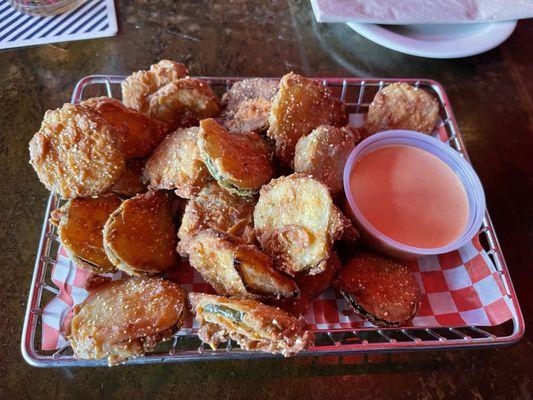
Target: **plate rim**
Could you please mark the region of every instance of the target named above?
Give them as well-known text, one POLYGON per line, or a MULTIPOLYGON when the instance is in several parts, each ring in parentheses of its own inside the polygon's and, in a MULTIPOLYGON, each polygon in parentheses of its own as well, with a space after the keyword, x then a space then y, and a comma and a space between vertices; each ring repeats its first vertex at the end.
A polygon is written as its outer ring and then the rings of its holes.
POLYGON ((483 31, 477 30, 472 34, 459 39, 453 39, 453 47, 444 49, 434 49, 438 42, 428 41, 417 39, 394 32, 378 24, 366 24, 351 22, 345 24, 350 28, 364 37, 384 47, 403 53, 415 56, 440 59, 461 58, 476 55, 490 50, 498 46, 510 37, 517 25, 517 20, 482 24, 478 24, 485 27, 483 31), (480 42, 475 40, 475 38, 484 37, 484 41, 480 42))

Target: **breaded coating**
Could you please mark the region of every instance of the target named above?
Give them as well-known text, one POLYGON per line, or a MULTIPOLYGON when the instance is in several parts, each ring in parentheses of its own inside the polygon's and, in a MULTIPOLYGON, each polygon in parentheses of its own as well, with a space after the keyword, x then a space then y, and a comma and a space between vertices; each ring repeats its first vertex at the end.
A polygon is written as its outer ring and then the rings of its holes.
POLYGON ((289 176, 275 179, 261 189, 259 199, 254 211, 254 226, 256 235, 263 251, 275 259, 276 267, 293 276, 300 272, 305 271, 311 274, 321 273, 325 268, 333 242, 347 235, 354 236, 354 229, 349 221, 342 214, 333 203, 330 193, 326 186, 310 176, 294 174, 289 176))
POLYGON ((271 79, 254 78, 250 79, 245 79, 234 83, 228 91, 222 97, 222 117, 224 126, 231 132, 255 132, 260 133, 268 130, 268 118, 273 98, 278 89, 278 82, 271 79))
POLYGON ((162 87, 150 96, 149 108, 148 115, 152 118, 165 122, 169 128, 173 130, 182 127, 188 127, 197 125, 200 120, 206 118, 214 117, 218 115, 220 110, 219 100, 206 81, 189 77, 174 81, 162 87))
POLYGON ((320 274, 312 275, 304 273, 300 273, 295 276, 295 280, 300 288, 301 285, 301 296, 306 297, 311 301, 322 294, 325 290, 333 284, 338 273, 342 266, 340 259, 334 251, 332 251, 326 263, 326 267, 320 274))
POLYGON ((230 298, 200 293, 189 293, 189 300, 193 314, 200 325, 198 333, 199 338, 214 349, 221 343, 231 339, 236 341, 242 349, 252 351, 262 351, 277 354, 281 353, 285 357, 292 356, 314 345, 314 335, 304 320, 292 316, 279 308, 265 305, 255 300, 230 298))
POLYGON ((122 196, 130 197, 140 193, 143 193, 147 191, 146 185, 143 181, 143 171, 146 161, 143 159, 134 159, 127 162, 124 171, 110 189, 112 192, 122 196))
POLYGON ((297 316, 305 314, 314 299, 321 295, 326 289, 332 285, 336 278, 338 273, 342 266, 341 262, 336 253, 332 251, 326 263, 325 269, 320 273, 313 275, 308 274, 306 271, 298 273, 294 278, 300 293, 296 298, 284 298, 272 300, 268 300, 268 304, 274 305, 292 314, 297 316))
POLYGON ((102 283, 93 290, 84 302, 74 307, 70 331, 68 338, 73 349, 75 358, 80 359, 98 359, 107 358, 109 365, 115 365, 132 358, 138 357, 151 350, 160 342, 169 339, 172 334, 180 328, 187 313, 187 301, 185 292, 179 285, 159 278, 139 277, 128 277, 121 280, 102 283))
POLYGON ((211 178, 206 166, 204 165, 198 145, 199 128, 193 126, 192 128, 180 129, 168 135, 163 141, 146 163, 144 171, 144 179, 149 182, 149 187, 153 189, 159 189, 174 190, 179 197, 185 198, 189 198, 197 194, 207 183, 211 178))
POLYGON ((230 191, 243 196, 250 196, 256 193, 262 185, 269 182, 274 172, 271 162, 271 153, 268 143, 259 135, 253 132, 231 133, 213 119, 205 119, 200 122, 200 130, 198 144, 203 160, 212 176, 216 179, 219 184, 230 191))
POLYGON ((383 326, 402 326, 409 322, 415 315, 419 306, 420 292, 417 281, 408 266, 396 261, 379 255, 362 252, 353 257, 340 271, 336 284, 348 301, 360 315, 376 325, 383 326))
POLYGON ((182 64, 173 61, 165 60, 161 60, 156 64, 152 65, 148 71, 139 71, 135 72, 126 78, 121 84, 122 92, 122 99, 125 105, 144 114, 148 114, 149 108, 150 96, 162 87, 169 83, 187 76, 188 72, 187 68, 182 64))
POLYGON ((34 135, 29 144, 30 162, 42 182, 49 191, 56 192, 66 199, 78 197, 95 197, 105 192, 118 179, 122 172, 125 164, 124 157, 117 146, 115 129, 98 113, 86 107, 67 103, 62 108, 46 112, 40 130, 34 135))
POLYGON ((178 128, 194 126, 202 119, 217 116, 220 110, 220 104, 217 97, 210 87, 207 82, 187 76, 188 70, 181 64, 166 60, 151 66, 150 71, 139 71, 129 76, 122 84, 122 97, 125 105, 151 117, 165 123, 169 130, 174 130, 178 128))
POLYGON ((180 240, 178 244, 178 252, 183 256, 187 256, 189 251, 190 242, 199 232, 210 228, 228 233, 234 236, 238 236, 248 243, 255 243, 255 237, 253 227, 253 212, 256 201, 252 198, 243 197, 231 193, 221 187, 216 182, 211 182, 201 190, 199 194, 188 201, 183 214, 180 229, 179 227, 178 236, 180 240))
POLYGON ((102 229, 109 216, 121 205, 122 201, 118 196, 108 195, 97 198, 77 198, 70 200, 60 208, 52 212, 51 222, 57 226, 60 240, 73 262, 79 267, 96 274, 111 272, 116 270, 106 255, 103 246, 102 229))
POLYGON ((108 123, 114 127, 118 140, 118 145, 126 160, 130 160, 136 158, 141 158, 149 156, 165 137, 167 133, 167 128, 165 124, 159 121, 150 118, 139 112, 125 106, 120 101, 113 98, 105 97, 100 97, 96 98, 92 98, 82 102, 81 105, 92 108, 100 113, 108 123))
POLYGON ((349 124, 349 115, 346 109, 346 106, 343 100, 337 98, 333 98, 333 108, 332 121, 329 125, 337 127, 343 127, 349 124))
POLYGON ((103 231, 104 247, 106 254, 116 268, 132 275, 165 273, 178 265, 178 257, 176 251, 177 237, 172 212, 172 203, 167 193, 159 191, 151 191, 136 196, 123 202, 121 206, 111 215, 105 224, 103 231))
POLYGON ((434 131, 439 115, 439 106, 436 100, 428 93, 422 89, 417 88, 405 82, 397 82, 389 85, 380 90, 375 96, 369 107, 365 127, 368 135, 387 130, 400 129, 412 130, 422 132, 429 134, 434 131))
POLYGON ((294 162, 294 168, 295 172, 310 175, 323 183, 328 187, 332 194, 337 194, 343 191, 343 174, 346 161, 349 155, 355 146, 357 138, 354 136, 355 131, 348 127, 344 128, 339 128, 323 125, 315 129, 308 135, 300 138, 296 144, 294 162))
POLYGON ((296 284, 288 277, 275 270, 271 258, 261 251, 254 245, 245 244, 241 239, 220 231, 209 229, 201 232, 192 239, 189 249, 189 262, 215 290, 220 295, 254 299, 267 298, 293 298, 299 293, 296 284))
POLYGON ((269 117, 269 128, 266 134, 276 141, 276 155, 282 163, 288 166, 292 164, 296 143, 301 137, 309 134, 312 130, 321 125, 345 126, 347 122, 347 117, 344 109, 344 105, 332 96, 328 89, 316 81, 304 78, 291 72, 281 78, 279 89, 273 100, 269 117))

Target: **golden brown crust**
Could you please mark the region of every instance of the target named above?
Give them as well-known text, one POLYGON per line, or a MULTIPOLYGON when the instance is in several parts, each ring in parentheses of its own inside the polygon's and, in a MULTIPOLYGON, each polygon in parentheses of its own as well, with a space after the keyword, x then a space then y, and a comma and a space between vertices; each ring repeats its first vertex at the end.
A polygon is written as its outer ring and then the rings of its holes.
POLYGON ((415 278, 409 267, 394 260, 371 253, 359 253, 348 262, 341 270, 338 277, 337 286, 350 301, 358 313, 377 325, 388 326, 398 326, 406 324, 413 318, 417 311, 420 298, 420 291, 415 278))
POLYGON ((69 338, 75 357, 79 359, 96 359, 107 358, 109 365, 117 364, 131 358, 142 356, 146 352, 154 348, 157 343, 166 339, 182 325, 186 311, 186 293, 176 284, 159 278, 137 277, 129 277, 122 280, 100 283, 84 302, 74 307, 69 338))
POLYGON ((146 185, 143 181, 143 171, 146 161, 143 159, 134 159, 127 162, 125 168, 119 178, 110 189, 112 192, 122 196, 130 197, 140 193, 143 193, 147 191, 146 185))
POLYGON ((262 185, 270 181, 274 172, 271 162, 271 153, 267 142, 259 135, 253 132, 231 133, 213 119, 205 119, 200 122, 200 130, 198 143, 203 160, 212 176, 216 179, 221 186, 237 194, 247 196, 255 194, 262 185))
POLYGON ((237 111, 233 114, 232 119, 224 120, 223 124, 229 131, 234 133, 245 132, 256 132, 260 133, 265 132, 268 128, 268 117, 271 105, 271 101, 261 98, 259 99, 252 99, 243 101, 240 105, 237 111))
POLYGON ((255 236, 253 230, 253 214, 255 203, 254 199, 240 196, 233 194, 222 188, 216 182, 211 182, 201 190, 199 194, 188 201, 183 214, 180 229, 179 227, 178 236, 180 240, 178 244, 178 252, 183 256, 187 256, 189 251, 190 242, 197 234, 203 230, 211 228, 225 232, 241 238, 248 243, 255 243, 255 236))
POLYGON ((79 198, 73 199, 51 214, 58 227, 58 234, 62 244, 76 265, 97 274, 115 271, 114 267, 106 255, 103 246, 102 229, 110 214, 114 212, 121 204, 121 199, 113 194, 97 198, 79 198))
POLYGON ((188 74, 187 68, 182 64, 167 60, 162 60, 156 64, 152 65, 148 71, 137 71, 127 77, 121 85, 122 89, 122 98, 125 105, 144 114, 148 114, 149 108, 150 96, 160 88, 169 83, 187 76, 188 74))
POLYGON ((290 72, 281 78, 279 90, 273 100, 269 117, 269 127, 267 135, 276 141, 276 156, 287 166, 292 163, 296 144, 301 137, 307 135, 315 128, 321 125, 344 125, 346 121, 344 105, 332 96, 328 89, 319 83, 290 72))
POLYGON ((288 176, 275 179, 261 189, 259 199, 254 211, 254 226, 256 235, 263 251, 275 259, 277 267, 287 273, 294 276, 297 272, 306 271, 312 274, 317 274, 324 270, 333 242, 341 238, 349 231, 354 231, 350 223, 334 205, 327 187, 323 184, 309 176, 298 174, 288 176))
POLYGON ((434 131, 439 114, 439 107, 437 102, 432 96, 422 89, 417 88, 405 82, 397 82, 389 85, 379 91, 375 96, 369 107, 365 127, 368 135, 386 130, 399 129, 413 130, 430 134, 434 131))
POLYGON ((296 144, 294 160, 294 168, 295 172, 310 175, 325 184, 330 190, 332 194, 337 194, 343 191, 343 174, 346 161, 349 155, 355 146, 356 140, 353 130, 346 128, 339 128, 324 125, 316 128, 308 135, 300 138, 296 144))
POLYGON ((353 242, 359 238, 359 234, 355 228, 350 220, 342 213, 338 207, 333 206, 329 221, 328 232, 333 241, 341 240, 349 242, 353 242))
POLYGON ((175 227, 172 214, 171 201, 166 193, 159 191, 150 191, 127 200, 110 216, 103 229, 104 245, 105 252, 115 267, 131 275, 144 274, 154 274, 166 272, 179 264, 175 249, 177 240, 175 227))
POLYGON ((62 108, 46 112, 40 129, 29 142, 30 162, 36 171, 42 183, 51 191, 59 193, 63 198, 86 197, 93 197, 102 194, 118 179, 124 168, 124 157, 116 145, 115 129, 98 113, 89 108, 66 103, 62 108))
POLYGON ((189 198, 197 194, 207 183, 211 178, 206 166, 204 165, 198 145, 199 128, 193 126, 192 128, 180 129, 168 135, 154 152, 152 156, 148 159, 144 172, 144 177, 149 183, 149 187, 153 189, 158 189, 175 190, 176 194, 183 198, 189 198))
POLYGON ((90 98, 80 104, 92 108, 101 114, 106 121, 115 128, 115 132, 118 138, 118 147, 123 154, 126 160, 145 157, 149 156, 164 138, 167 132, 167 128, 164 123, 150 118, 139 112, 127 107, 118 100, 107 97, 90 98))
POLYGON ((214 117, 218 115, 220 110, 219 100, 208 84, 208 83, 202 80, 188 77, 174 81, 162 87, 150 96, 149 108, 148 115, 153 118, 165 122, 170 129, 176 129, 182 127, 188 127, 197 125, 200 120, 206 118, 214 117))
POLYGON ((270 352, 275 354, 280 353, 286 357, 291 356, 310 347, 314 344, 314 336, 307 324, 301 319, 296 318, 276 307, 268 306, 254 300, 229 298, 199 293, 189 293, 189 300, 192 310, 201 327, 198 333, 201 340, 216 348, 220 342, 225 342, 230 338, 234 340, 245 350, 270 352))
POLYGON ((243 241, 224 232, 209 229, 201 232, 192 239, 189 249, 189 262, 215 290, 220 295, 257 299, 264 298, 281 298, 294 297, 299 293, 296 284, 288 277, 275 270, 271 258, 262 252, 254 245, 245 244, 243 241))
POLYGON ((278 89, 278 82, 270 79, 255 78, 235 82, 232 86, 222 97, 222 104, 223 110, 221 116, 224 122, 224 126, 231 132, 265 132, 268 128, 268 117, 273 97, 278 89))
POLYGON ((336 253, 332 251, 326 263, 325 268, 322 272, 314 275, 310 275, 306 271, 298 273, 294 278, 300 293, 296 298, 285 298, 272 300, 268 300, 268 304, 279 307, 294 315, 304 315, 314 299, 322 294, 335 281, 338 272, 342 266, 341 262, 336 253))

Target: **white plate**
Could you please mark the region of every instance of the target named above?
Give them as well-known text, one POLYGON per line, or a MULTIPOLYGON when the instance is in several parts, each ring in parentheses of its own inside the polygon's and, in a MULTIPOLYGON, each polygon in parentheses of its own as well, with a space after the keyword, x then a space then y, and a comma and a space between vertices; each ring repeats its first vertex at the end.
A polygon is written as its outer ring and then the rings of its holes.
POLYGON ((508 21, 503 22, 480 24, 427 25, 384 25, 353 23, 346 23, 349 27, 368 39, 390 49, 412 55, 431 58, 457 58, 471 56, 485 52, 499 45, 507 39, 515 29, 517 21, 508 21))

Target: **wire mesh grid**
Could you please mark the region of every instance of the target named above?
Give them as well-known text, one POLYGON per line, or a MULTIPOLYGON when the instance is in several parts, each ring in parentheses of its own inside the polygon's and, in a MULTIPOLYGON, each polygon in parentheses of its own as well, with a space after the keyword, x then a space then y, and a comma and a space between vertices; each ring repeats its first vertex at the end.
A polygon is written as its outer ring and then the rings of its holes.
MULTIPOLYGON (((480 232, 480 241, 496 268, 503 285, 516 311, 513 319, 501 325, 489 327, 471 326, 456 326, 425 328, 418 327, 341 329, 315 332, 315 346, 298 356, 345 355, 356 353, 383 352, 403 350, 466 348, 511 344, 519 340, 524 334, 524 322, 504 258, 489 216, 487 211, 480 232)), ((59 246, 55 227, 49 223, 50 212, 59 206, 61 201, 57 195, 51 194, 47 204, 30 290, 22 335, 21 348, 25 360, 32 365, 42 367, 87 366, 106 365, 106 360, 91 361, 75 359, 68 343, 61 349, 54 351, 41 350, 42 309, 46 303, 60 292, 50 279, 51 270, 56 258, 59 246)), ((433 94, 440 102, 440 116, 447 135, 446 142, 468 159, 465 147, 443 87, 438 82, 427 80, 403 79, 316 78, 347 104, 348 111, 353 114, 364 113, 378 90, 393 82, 404 81, 423 88, 433 94)), ((245 359, 278 357, 267 353, 242 351, 234 342, 229 341, 224 348, 213 350, 205 346, 195 334, 181 335, 176 334, 144 357, 130 360, 126 364, 140 364, 196 361, 212 359, 245 359)), ((96 75, 83 78, 75 86, 71 102, 76 103, 94 96, 106 96, 120 98, 120 84, 125 77, 96 75)), ((209 82, 215 92, 221 96, 234 82, 246 78, 222 77, 201 77, 209 82)))

